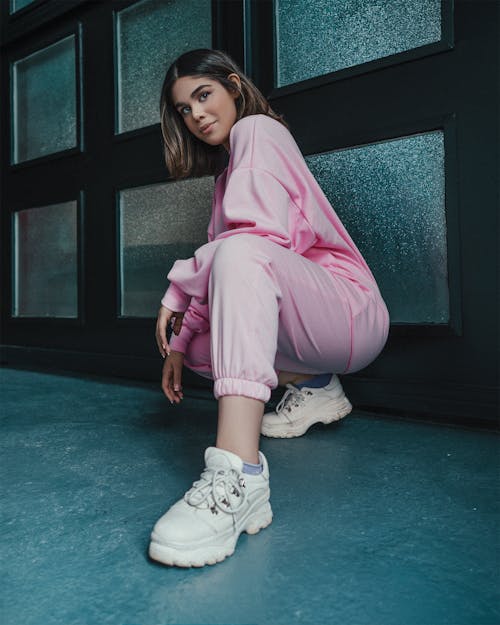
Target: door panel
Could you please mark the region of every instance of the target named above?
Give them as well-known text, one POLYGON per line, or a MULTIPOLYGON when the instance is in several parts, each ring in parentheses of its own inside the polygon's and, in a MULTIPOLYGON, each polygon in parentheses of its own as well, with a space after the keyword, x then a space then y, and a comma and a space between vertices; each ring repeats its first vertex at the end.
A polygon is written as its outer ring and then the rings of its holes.
POLYGON ((498 78, 498 12, 496 3, 459 1, 374 3, 369 1, 307 2, 279 1, 252 4, 250 57, 253 71, 275 110, 284 114, 312 172, 372 268, 389 307, 392 322, 389 340, 383 355, 363 371, 343 379, 356 405, 430 418, 473 418, 477 424, 496 418, 497 350, 496 248, 496 193, 498 78), (419 9, 419 20, 409 12, 419 9))
MULTIPOLYGON (((392 316, 390 336, 384 353, 365 370, 344 377, 343 383, 356 407, 404 416, 491 425, 496 415, 498 305, 496 295, 498 128, 498 3, 438 0, 375 2, 368 0, 240 0, 104 1, 77 0, 18 3, 14 12, 8 0, 2 0, 1 86, 5 104, 0 110, 2 177, 2 358, 5 363, 111 374, 159 381, 162 364, 154 340, 154 292, 158 289, 158 306, 173 257, 186 257, 204 241, 213 178, 173 183, 166 172, 154 101, 159 79, 173 57, 188 49, 210 46, 227 51, 285 117, 307 163, 376 274, 392 316), (179 23, 177 10, 186 7, 204 17, 187 30, 179 23), (56 207, 66 209, 64 220, 52 219, 56 207), (58 102, 63 103, 64 117, 52 116, 58 102), (39 90, 48 89, 48 100, 36 100, 39 90)), ((185 383, 211 390, 211 382, 185 371, 185 383)))

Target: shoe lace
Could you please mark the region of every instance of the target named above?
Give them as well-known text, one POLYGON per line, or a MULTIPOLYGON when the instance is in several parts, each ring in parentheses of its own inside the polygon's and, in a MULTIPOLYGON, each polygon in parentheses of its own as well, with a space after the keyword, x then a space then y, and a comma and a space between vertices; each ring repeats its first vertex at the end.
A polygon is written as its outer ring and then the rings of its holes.
POLYGON ((293 407, 298 407, 303 404, 306 399, 306 393, 289 383, 286 386, 288 390, 285 393, 280 401, 276 407, 276 412, 279 413, 283 411, 291 412, 293 407))
POLYGON ((213 514, 218 514, 218 511, 236 513, 245 503, 247 494, 245 480, 236 469, 232 468, 227 469, 221 468, 215 469, 206 467, 203 471, 199 480, 195 481, 190 489, 185 493, 184 498, 188 504, 199 508, 210 508, 213 514))

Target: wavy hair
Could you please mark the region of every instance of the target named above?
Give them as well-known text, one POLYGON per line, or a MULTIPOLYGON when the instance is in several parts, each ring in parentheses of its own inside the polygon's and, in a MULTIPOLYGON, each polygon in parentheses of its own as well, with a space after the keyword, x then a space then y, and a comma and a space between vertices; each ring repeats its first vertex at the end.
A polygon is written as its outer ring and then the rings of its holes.
POLYGON ((280 122, 289 130, 289 127, 282 116, 273 111, 267 100, 253 83, 241 70, 229 55, 220 50, 199 48, 189 51, 181 55, 171 64, 166 73, 161 90, 160 105, 161 130, 163 138, 165 163, 171 177, 177 179, 193 176, 214 175, 220 172, 224 166, 227 153, 222 145, 212 146, 202 141, 191 133, 185 124, 180 113, 175 108, 172 98, 172 87, 177 79, 186 76, 201 76, 217 81, 230 92, 239 91, 239 95, 235 101, 237 112, 237 121, 245 116, 255 114, 265 114, 280 122), (227 77, 234 72, 241 78, 241 88, 227 77))

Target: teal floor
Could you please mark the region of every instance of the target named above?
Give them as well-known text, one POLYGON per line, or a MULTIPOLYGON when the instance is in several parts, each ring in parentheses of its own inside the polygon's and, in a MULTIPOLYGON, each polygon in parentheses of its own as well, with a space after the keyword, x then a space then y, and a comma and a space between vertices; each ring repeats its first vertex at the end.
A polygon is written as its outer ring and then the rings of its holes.
POLYGON ((269 460, 274 518, 272 525, 254 536, 241 534, 235 554, 216 566, 193 569, 168 568, 147 559, 148 536, 155 520, 189 488, 202 471, 204 449, 215 442, 216 402, 193 393, 179 406, 171 406, 156 385, 5 369, 1 373, 2 407, 2 625, 294 625, 499 625, 499 528, 498 436, 492 432, 409 421, 357 413, 332 426, 315 426, 302 438, 287 440, 262 439, 261 448, 269 460))

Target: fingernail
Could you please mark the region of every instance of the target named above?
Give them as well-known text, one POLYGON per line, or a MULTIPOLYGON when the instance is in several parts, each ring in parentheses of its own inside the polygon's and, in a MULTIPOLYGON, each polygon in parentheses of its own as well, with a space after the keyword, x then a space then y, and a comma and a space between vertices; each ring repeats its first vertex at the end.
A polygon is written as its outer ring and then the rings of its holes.
POLYGON ((180 389, 179 385, 175 385, 174 388, 175 391, 179 391, 180 389))

